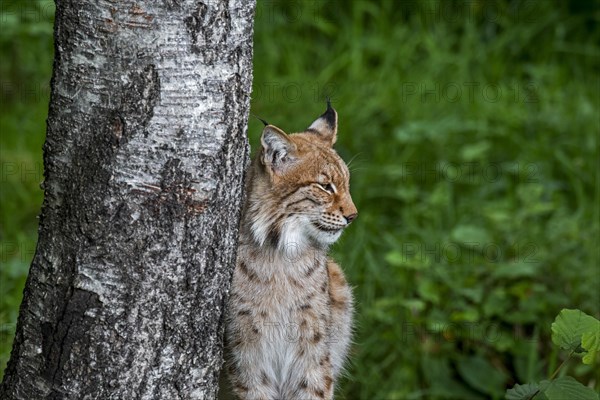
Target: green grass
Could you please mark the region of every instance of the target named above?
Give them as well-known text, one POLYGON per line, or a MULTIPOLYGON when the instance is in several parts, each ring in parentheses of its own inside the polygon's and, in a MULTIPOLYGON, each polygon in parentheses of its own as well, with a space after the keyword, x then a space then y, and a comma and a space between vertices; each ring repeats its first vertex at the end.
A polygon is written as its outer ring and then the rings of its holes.
POLYGON ((9 356, 24 285, 30 263, 34 255, 37 237, 37 218, 40 208, 43 194, 39 186, 43 179, 42 150, 49 96, 49 82, 52 68, 53 46, 52 41, 53 1, 18 2, 14 1, 3 1, 0 13, 0 111, 0 314, 0 379, 9 356))
MULTIPOLYGON (((357 325, 351 364, 338 392, 341 399, 474 399, 501 398, 506 386, 543 379, 563 360, 551 346, 549 325, 561 308, 577 308, 599 317, 600 164, 598 160, 600 63, 599 1, 539 1, 299 2, 259 2, 255 31, 253 113, 289 132, 302 130, 325 109, 325 96, 330 96, 339 114, 338 152, 351 163, 353 197, 361 215, 333 250, 355 288, 357 325)), ((12 98, 1 110, 1 162, 36 164, 41 158, 46 102, 12 98)), ((2 182, 1 243, 34 242, 41 193, 33 176, 23 180, 11 176, 2 182)), ((14 323, 30 256, 15 255, 5 244, 0 305, 0 363, 6 358, 12 335, 5 329, 14 323)), ((19 72, 13 82, 48 82, 51 63, 51 36, 46 30, 34 34, 25 29, 19 35, 25 46, 35 47, 40 60, 2 61, 2 74, 27 64, 32 70, 19 72)), ((570 362, 565 369, 584 384, 600 382, 599 372, 570 362)), ((253 118, 249 125, 250 143, 256 147, 263 124, 253 118)), ((2 35, 3 53, 11 40, 2 35)))
MULTIPOLYGON (((361 215, 334 249, 356 290, 357 326, 352 364, 339 392, 342 397, 366 399, 455 398, 500 398, 508 384, 541 379, 559 360, 550 352, 549 325, 561 307, 580 307, 598 316, 598 207, 600 200, 598 189, 598 88, 599 32, 580 3, 526 2, 497 2, 486 7, 482 2, 410 2, 404 8, 398 1, 360 2, 334 7, 328 2, 299 4, 262 3, 256 25, 253 112, 287 131, 301 130, 324 109, 324 96, 330 95, 339 113, 340 130, 337 148, 347 161, 353 158, 352 193, 361 215)), ((591 368, 573 371, 584 383, 597 379, 591 368)), ((258 121, 249 123, 252 143, 256 145, 261 128, 258 121)), ((598 10, 597 1, 586 6, 598 10)))

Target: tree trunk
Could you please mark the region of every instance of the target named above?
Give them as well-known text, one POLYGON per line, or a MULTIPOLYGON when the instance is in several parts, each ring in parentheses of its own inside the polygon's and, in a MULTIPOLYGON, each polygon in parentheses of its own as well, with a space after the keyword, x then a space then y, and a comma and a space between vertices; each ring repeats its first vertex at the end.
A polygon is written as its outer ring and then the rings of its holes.
POLYGON ((39 241, 24 293, 13 350, 0 391, 0 399, 214 399, 222 360, 223 314, 235 256, 243 189, 243 178, 248 159, 246 128, 250 92, 254 1, 242 0, 187 1, 183 0, 102 2, 75 0, 57 2, 55 29, 55 58, 46 142, 44 148, 45 176, 45 198, 40 219, 39 241))

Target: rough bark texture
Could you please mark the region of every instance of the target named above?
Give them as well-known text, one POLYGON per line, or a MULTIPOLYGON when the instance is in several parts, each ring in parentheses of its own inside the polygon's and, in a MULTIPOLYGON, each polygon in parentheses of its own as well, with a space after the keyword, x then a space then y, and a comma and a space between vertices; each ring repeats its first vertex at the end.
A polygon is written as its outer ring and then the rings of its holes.
POLYGON ((248 159, 246 128, 250 92, 254 2, 246 0, 212 0, 208 2, 176 0, 140 1, 57 1, 55 29, 56 50, 45 152, 45 199, 40 220, 39 241, 26 286, 13 350, 0 391, 0 399, 214 399, 222 360, 223 313, 235 256, 243 186, 243 175, 248 159))

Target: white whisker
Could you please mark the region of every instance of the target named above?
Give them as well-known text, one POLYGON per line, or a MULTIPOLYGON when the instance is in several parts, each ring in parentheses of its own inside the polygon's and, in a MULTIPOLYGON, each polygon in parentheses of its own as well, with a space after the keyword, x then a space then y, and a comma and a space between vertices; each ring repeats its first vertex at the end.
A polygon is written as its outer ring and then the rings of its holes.
POLYGON ((362 154, 362 152, 358 152, 360 153, 355 154, 346 165, 350 170, 350 167, 353 162, 358 156, 362 154))

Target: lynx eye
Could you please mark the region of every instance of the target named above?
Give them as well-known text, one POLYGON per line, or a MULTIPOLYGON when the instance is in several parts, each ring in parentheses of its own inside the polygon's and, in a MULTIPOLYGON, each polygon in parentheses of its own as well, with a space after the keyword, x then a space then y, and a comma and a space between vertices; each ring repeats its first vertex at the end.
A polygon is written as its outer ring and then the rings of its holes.
POLYGON ((326 183, 328 184, 318 184, 319 187, 323 190, 331 194, 333 194, 337 191, 336 190, 335 186, 331 183, 326 183))

